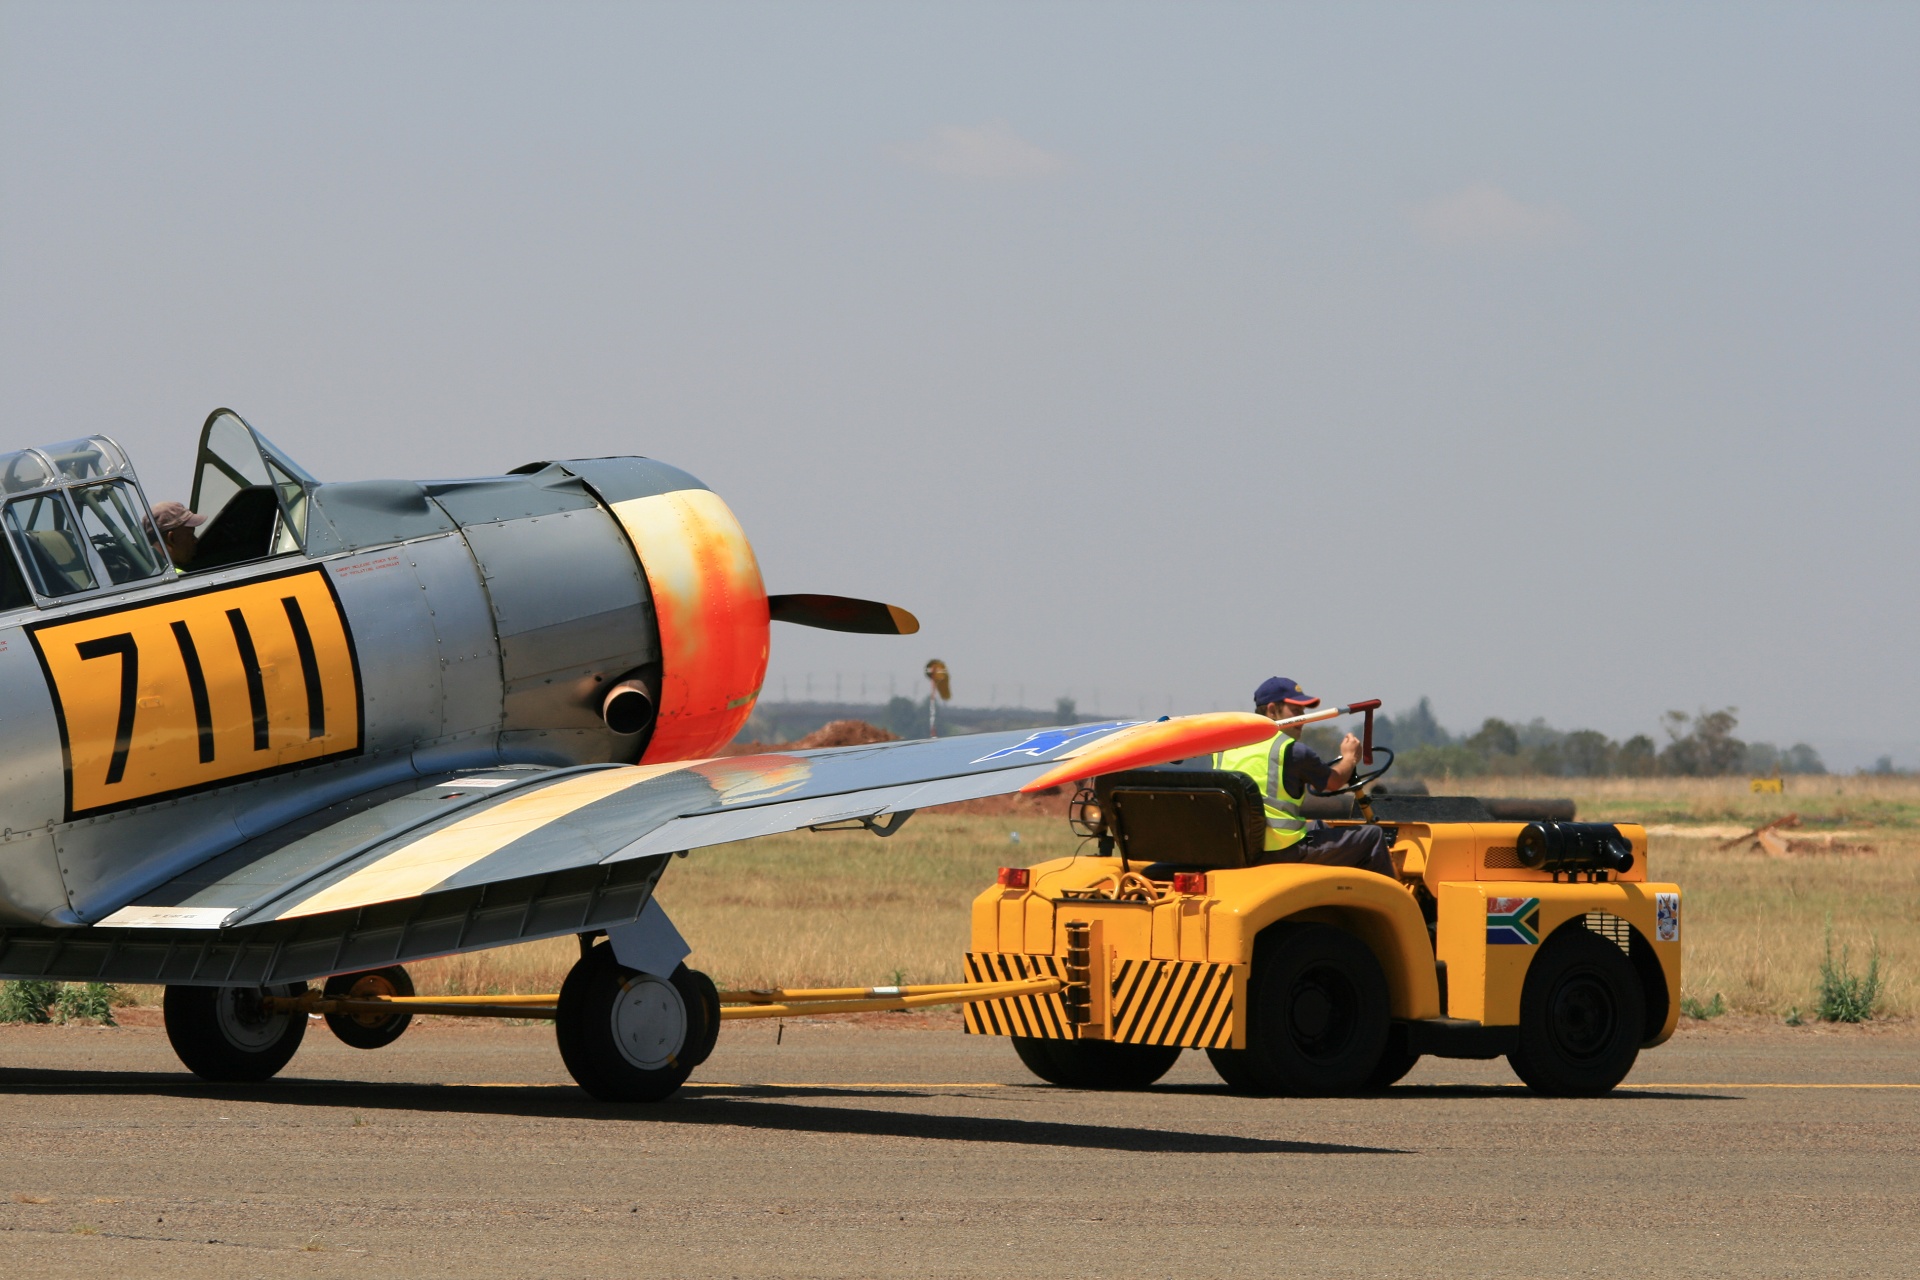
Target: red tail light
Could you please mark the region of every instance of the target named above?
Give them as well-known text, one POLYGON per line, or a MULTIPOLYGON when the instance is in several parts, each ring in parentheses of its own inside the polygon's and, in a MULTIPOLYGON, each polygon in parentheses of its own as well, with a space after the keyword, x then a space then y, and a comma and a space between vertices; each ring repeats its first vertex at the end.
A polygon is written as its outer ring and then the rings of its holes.
POLYGON ((1179 872, 1174 875, 1172 882, 1173 891, 1179 894, 1204 895, 1207 891, 1207 877, 1205 873, 1195 872, 1179 872))
POLYGON ((1022 867, 1000 867, 998 874, 998 883, 1001 887, 1024 890, 1028 888, 1030 883, 1030 869, 1022 867))

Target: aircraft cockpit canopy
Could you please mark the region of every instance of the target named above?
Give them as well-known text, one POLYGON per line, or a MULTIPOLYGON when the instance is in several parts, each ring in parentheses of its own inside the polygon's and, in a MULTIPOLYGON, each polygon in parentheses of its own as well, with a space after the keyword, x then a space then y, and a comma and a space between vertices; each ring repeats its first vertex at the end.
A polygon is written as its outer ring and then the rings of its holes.
POLYGON ((217 409, 204 426, 189 507, 212 520, 201 530, 194 560, 183 569, 190 572, 300 551, 306 539, 310 493, 319 482, 230 409, 217 409))
POLYGON ((96 436, 0 455, 0 496, 5 498, 3 521, 12 556, 0 556, 0 610, 26 607, 36 602, 146 582, 170 573, 172 566, 125 451, 106 436, 96 436))

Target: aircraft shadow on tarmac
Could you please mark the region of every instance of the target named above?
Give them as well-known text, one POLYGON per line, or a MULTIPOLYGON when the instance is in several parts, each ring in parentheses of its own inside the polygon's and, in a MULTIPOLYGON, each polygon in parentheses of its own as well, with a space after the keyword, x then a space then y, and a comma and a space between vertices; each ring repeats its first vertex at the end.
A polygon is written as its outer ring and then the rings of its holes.
MULTIPOLYGON (((208 1085, 174 1073, 82 1072, 0 1068, 0 1093, 172 1095, 242 1103, 502 1115, 717 1126, 774 1131, 873 1136, 1171 1154, 1408 1154, 1397 1148, 1256 1138, 1180 1130, 915 1112, 782 1101, 788 1097, 900 1099, 952 1097, 950 1092, 863 1089, 857 1086, 736 1086, 650 1105, 628 1106, 595 1102, 570 1089, 533 1085, 478 1085, 284 1079, 246 1087, 208 1085)), ((1512 1096, 1512 1086, 1405 1086, 1368 1102, 1377 1103, 1402 1098, 1491 1098, 1512 1096)), ((1637 1091, 1612 1096, 1619 1100, 1733 1100, 1722 1095, 1637 1091)), ((1179 1089, 1192 1094, 1219 1090, 1179 1089)))
MULTIPOLYGON (((505 1115, 736 1127, 746 1129, 1124 1151, 1128 1153, 1406 1155, 1396 1148, 1252 1138, 1235 1135, 1148 1128, 972 1116, 942 1115, 846 1106, 821 1106, 744 1097, 695 1097, 642 1106, 603 1105, 565 1088, 280 1080, 249 1087, 205 1085, 168 1073, 95 1073, 0 1069, 0 1092, 170 1095, 239 1103, 505 1115)), ((947 1096, 908 1090, 804 1090, 807 1096, 899 1098, 947 1096)))

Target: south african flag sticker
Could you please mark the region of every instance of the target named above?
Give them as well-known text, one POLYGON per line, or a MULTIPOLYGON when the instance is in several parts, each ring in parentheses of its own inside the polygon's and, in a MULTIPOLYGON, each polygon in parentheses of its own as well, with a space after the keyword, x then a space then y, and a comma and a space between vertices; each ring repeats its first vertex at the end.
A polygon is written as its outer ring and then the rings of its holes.
POLYGON ((1539 928, 1540 898, 1492 897, 1487 900, 1487 931, 1486 940, 1488 945, 1536 945, 1539 941, 1539 928))

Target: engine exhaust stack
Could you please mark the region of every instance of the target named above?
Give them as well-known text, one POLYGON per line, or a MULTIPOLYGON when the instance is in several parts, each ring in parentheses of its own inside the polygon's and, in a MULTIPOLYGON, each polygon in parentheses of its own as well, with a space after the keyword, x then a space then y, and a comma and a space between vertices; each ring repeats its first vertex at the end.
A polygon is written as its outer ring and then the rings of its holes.
POLYGON ((629 676, 614 684, 606 693, 601 703, 601 714, 609 729, 616 734, 629 736, 639 734, 652 724, 656 713, 656 700, 654 692, 648 681, 637 676, 629 676))

